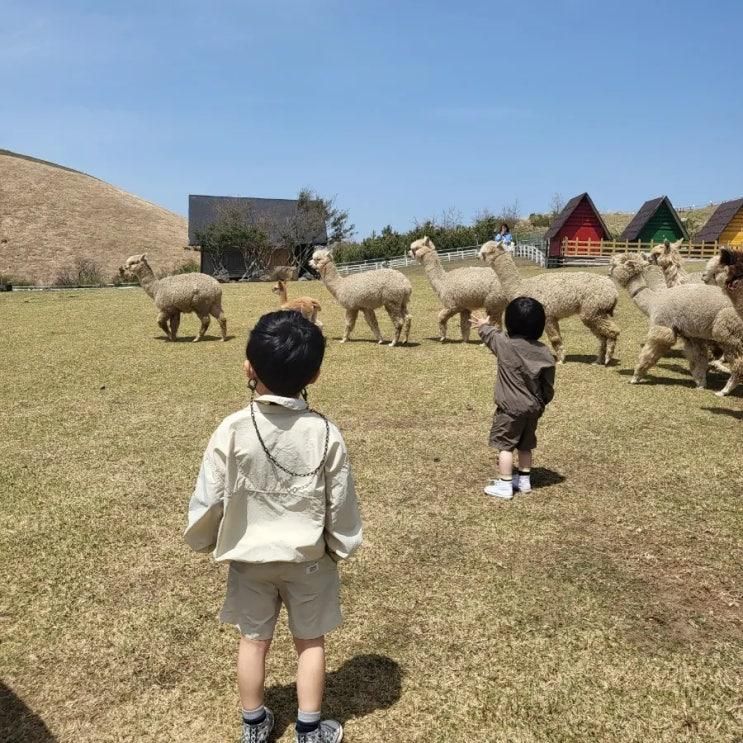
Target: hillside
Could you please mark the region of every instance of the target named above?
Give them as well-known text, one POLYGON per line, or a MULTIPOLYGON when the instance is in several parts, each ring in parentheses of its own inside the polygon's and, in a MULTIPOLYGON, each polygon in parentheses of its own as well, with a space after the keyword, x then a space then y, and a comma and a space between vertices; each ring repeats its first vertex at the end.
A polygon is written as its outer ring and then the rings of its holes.
POLYGON ((146 252, 157 271, 170 271, 199 256, 183 249, 187 244, 187 219, 86 174, 58 165, 0 149, 0 274, 37 283, 53 283, 63 272, 73 270, 77 261, 82 259, 95 262, 104 280, 111 280, 126 257, 136 252, 146 252))
MULTIPOLYGON (((706 206, 690 209, 679 209, 678 212, 687 229, 692 236, 705 224, 718 205, 716 204, 710 204, 706 206)), ((601 216, 612 234, 618 236, 630 222, 635 213, 627 212, 602 212, 601 216)))

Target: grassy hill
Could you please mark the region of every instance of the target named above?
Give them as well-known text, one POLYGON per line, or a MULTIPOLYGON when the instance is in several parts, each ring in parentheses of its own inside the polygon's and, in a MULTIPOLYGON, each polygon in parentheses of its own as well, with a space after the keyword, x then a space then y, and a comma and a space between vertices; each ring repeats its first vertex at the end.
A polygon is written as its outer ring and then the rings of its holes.
MULTIPOLYGON (((710 204, 703 207, 688 209, 678 209, 679 216, 686 226, 692 237, 706 222, 717 207, 717 204, 710 204)), ((602 217, 611 233, 616 236, 620 234, 630 222, 634 215, 632 212, 621 212, 606 212, 602 213, 602 217)))
POLYGON ((197 255, 183 249, 188 244, 186 219, 91 176, 63 166, 0 149, 0 275, 38 283, 53 283, 61 274, 75 270, 80 261, 92 261, 105 281, 111 280, 126 257, 136 252, 146 252, 157 271, 171 271, 197 255))

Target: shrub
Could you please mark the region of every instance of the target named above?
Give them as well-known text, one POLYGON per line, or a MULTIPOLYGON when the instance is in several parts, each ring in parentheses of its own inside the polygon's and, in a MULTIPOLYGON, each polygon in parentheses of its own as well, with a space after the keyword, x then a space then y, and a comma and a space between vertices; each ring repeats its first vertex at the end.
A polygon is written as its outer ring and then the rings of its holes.
POLYGON ((190 273, 195 273, 200 272, 201 268, 198 262, 192 259, 182 264, 176 268, 171 272, 171 275, 174 275, 190 273))
POLYGON ((76 258, 72 266, 62 268, 57 275, 53 283, 54 286, 68 287, 81 286, 99 286, 104 284, 105 280, 99 265, 94 260, 83 257, 76 258))

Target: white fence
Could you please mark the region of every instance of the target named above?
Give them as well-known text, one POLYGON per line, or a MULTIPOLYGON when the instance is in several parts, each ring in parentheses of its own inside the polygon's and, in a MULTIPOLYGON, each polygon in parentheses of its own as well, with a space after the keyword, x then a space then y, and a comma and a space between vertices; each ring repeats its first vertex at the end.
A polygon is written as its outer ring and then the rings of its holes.
MULTIPOLYGON (((417 264, 417 261, 407 254, 401 257, 382 260, 369 260, 361 262, 337 264, 337 270, 344 275, 388 268, 395 269, 417 264)), ((529 260, 541 266, 545 266, 545 250, 539 246, 531 244, 519 244, 514 247, 513 252, 514 257, 529 260)), ((442 263, 456 261, 478 259, 480 245, 466 246, 456 250, 438 253, 439 258, 442 263)))

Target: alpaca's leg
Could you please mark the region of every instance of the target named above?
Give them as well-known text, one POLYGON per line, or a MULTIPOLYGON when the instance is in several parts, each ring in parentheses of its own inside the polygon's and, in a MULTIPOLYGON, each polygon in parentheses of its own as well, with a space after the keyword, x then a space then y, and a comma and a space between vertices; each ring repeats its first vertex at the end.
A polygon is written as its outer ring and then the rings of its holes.
POLYGON ((616 341, 620 332, 618 327, 612 318, 606 315, 601 315, 597 316, 581 316, 581 320, 586 327, 599 339, 599 352, 595 363, 608 365, 613 357, 616 341))
POLYGON ((210 322, 210 317, 208 313, 204 315, 198 315, 201 322, 201 326, 197 335, 193 342, 197 342, 201 340, 204 336, 209 326, 210 322))
POLYGON ((457 313, 457 309, 445 308, 440 311, 438 316, 438 320, 440 335, 440 341, 444 342, 447 337, 447 326, 449 319, 457 313))
POLYGON ((364 317, 366 321, 377 341, 380 344, 384 343, 384 340, 380 330, 377 318, 373 309, 364 309, 363 311, 364 317))
POLYGON ((181 312, 175 311, 170 317, 170 337, 172 341, 177 341, 177 332, 180 324, 181 316, 181 312))
POLYGON ((345 327, 343 336, 340 342, 343 343, 349 340, 351 332, 353 331, 357 318, 359 310, 355 310, 347 309, 345 312, 345 327))
POLYGON ((499 302, 485 307, 486 313, 489 319, 489 323, 500 332, 502 331, 502 322, 505 305, 499 302))
POLYGON ((403 344, 408 344, 409 338, 412 322, 412 316, 406 311, 403 328, 403 344))
POLYGON ((649 330, 645 343, 641 349, 631 382, 633 384, 639 383, 641 379, 648 370, 657 363, 660 358, 671 350, 677 339, 675 332, 671 329, 664 326, 653 326, 649 330))
POLYGON ((322 329, 323 327, 323 323, 319 320, 318 315, 319 310, 316 308, 314 308, 312 315, 311 321, 319 328, 322 329))
POLYGON ((157 322, 160 328, 162 329, 166 336, 166 340, 170 340, 171 336, 170 329, 168 324, 169 318, 169 314, 164 311, 160 311, 158 315, 157 322))
POLYGON ((707 350, 707 344, 701 341, 683 338, 683 351, 689 363, 691 374, 699 390, 706 388, 706 373, 708 365, 707 350))
POLYGON ((227 337, 227 320, 222 308, 221 305, 216 305, 210 310, 210 314, 217 320, 220 326, 222 341, 226 341, 227 337))
POLYGON ((545 331, 552 346, 554 355, 558 363, 563 363, 565 359, 565 353, 561 336, 558 320, 552 317, 546 317, 545 331))
POLYGON ((471 311, 467 310, 460 311, 460 326, 462 341, 464 343, 468 343, 470 336, 471 326, 469 321, 471 316, 471 311))
POLYGON ((405 321, 406 312, 402 307, 395 305, 385 305, 385 308, 394 326, 394 333, 393 340, 388 344, 392 347, 395 346, 399 342, 405 321))
MULTIPOLYGON (((743 379, 743 353, 738 353, 738 355, 729 357, 729 360, 731 372, 729 379, 723 389, 715 393, 717 396, 722 397, 731 393, 743 379)), ((726 354, 726 356, 730 356, 730 354, 726 354)))

